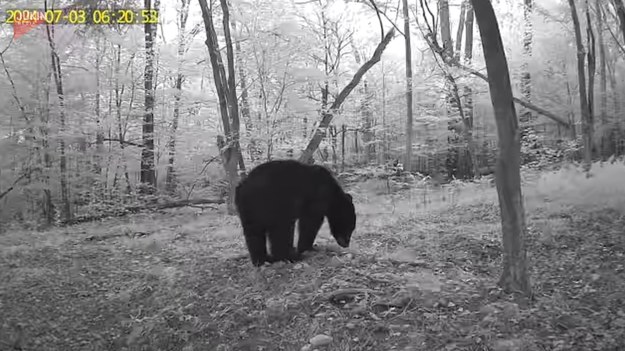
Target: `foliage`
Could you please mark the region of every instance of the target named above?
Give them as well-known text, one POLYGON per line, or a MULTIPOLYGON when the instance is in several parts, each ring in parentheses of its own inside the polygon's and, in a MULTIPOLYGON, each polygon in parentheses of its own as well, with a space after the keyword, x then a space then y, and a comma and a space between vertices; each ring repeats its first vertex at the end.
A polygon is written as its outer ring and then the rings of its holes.
POLYGON ((555 143, 545 143, 545 137, 540 135, 533 129, 528 128, 523 131, 521 142, 521 161, 524 166, 532 168, 541 169, 555 167, 564 162, 580 161, 581 156, 582 142, 580 137, 574 140, 563 139, 559 139, 555 143))

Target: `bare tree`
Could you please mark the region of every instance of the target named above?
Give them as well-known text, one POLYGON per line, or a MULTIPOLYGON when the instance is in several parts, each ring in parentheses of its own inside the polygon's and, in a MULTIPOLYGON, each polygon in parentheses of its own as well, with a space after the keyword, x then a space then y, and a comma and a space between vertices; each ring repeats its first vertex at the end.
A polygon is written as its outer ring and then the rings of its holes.
POLYGON ((462 45, 462 38, 463 32, 465 28, 465 23, 467 4, 468 2, 465 0, 463 0, 461 4, 461 10, 459 18, 459 22, 456 35, 455 50, 456 60, 460 60, 460 57, 462 45))
POLYGON ((412 63, 411 50, 410 31, 409 12, 407 0, 402 0, 403 4, 404 33, 405 49, 406 84, 406 144, 406 148, 404 168, 410 172, 412 169, 412 159, 413 129, 413 88, 412 63))
POLYGON ((229 9, 226 0, 221 0, 221 8, 223 15, 223 25, 226 48, 228 74, 225 72, 213 19, 213 13, 212 2, 209 6, 206 0, 199 0, 207 37, 206 43, 209 53, 215 86, 219 101, 220 111, 225 136, 219 136, 217 142, 222 158, 223 165, 228 177, 229 187, 229 194, 227 203, 228 213, 232 214, 236 213, 236 207, 234 203, 234 196, 238 178, 237 168, 240 156, 239 132, 240 128, 239 114, 235 80, 234 55, 230 31, 229 9))
POLYGON ((599 113, 601 124, 606 124, 607 96, 607 88, 606 65, 606 53, 603 35, 604 27, 604 19, 602 7, 602 1, 598 0, 595 0, 596 15, 597 23, 597 35, 599 51, 599 66, 600 82, 599 86, 600 100, 599 113))
POLYGON ((502 273, 499 283, 504 290, 511 292, 520 292, 528 295, 532 292, 528 275, 526 251, 524 240, 526 229, 520 178, 520 133, 513 98, 506 57, 497 22, 490 0, 472 0, 475 16, 479 27, 489 80, 489 85, 491 100, 494 109, 497 129, 499 150, 496 169, 496 184, 501 214, 504 256, 502 273))
POLYGON ((169 133, 169 140, 167 144, 168 160, 166 175, 166 190, 172 193, 175 188, 175 166, 176 136, 180 114, 182 91, 182 87, 185 77, 182 71, 182 67, 184 56, 186 49, 186 26, 188 18, 190 0, 180 0, 180 9, 178 15, 178 42, 177 59, 178 63, 177 72, 174 83, 174 104, 172 124, 169 133))
MULTIPOLYGON (((145 36, 145 53, 146 57, 144 73, 145 107, 144 105, 145 110, 142 129, 142 135, 141 170, 140 180, 142 184, 142 191, 146 193, 153 193, 156 189, 155 159, 154 146, 154 103, 155 99, 154 82, 154 62, 155 58, 154 45, 156 34, 156 24, 146 22, 144 26, 145 36)), ((151 0, 144 0, 144 9, 153 9, 151 0)), ((155 0, 154 8, 158 10, 159 4, 159 0, 155 0)))
MULTIPOLYGON (((529 69, 529 60, 531 59, 532 51, 532 40, 533 36, 532 27, 532 13, 533 7, 532 0, 524 0, 524 36, 523 45, 524 61, 522 65, 521 84, 521 90, 523 98, 527 101, 531 103, 531 75, 529 69)), ((524 108, 524 112, 520 115, 520 123, 526 123, 531 122, 532 118, 532 114, 530 109, 524 108)))
MULTIPOLYGON (((63 222, 67 222, 71 221, 72 216, 70 204, 69 189, 67 177, 67 162, 65 138, 66 123, 65 112, 65 106, 62 74, 60 58, 56 50, 54 39, 54 26, 46 25, 46 32, 50 50, 51 66, 54 79, 59 106, 59 158, 61 194, 62 205, 61 208, 61 218, 63 222)), ((47 11, 47 0, 43 3, 47 11)))
POLYGON ((586 166, 589 170, 592 160, 593 137, 594 135, 594 88, 596 65, 596 46, 594 33, 592 27, 589 1, 586 0, 585 3, 587 39, 587 58, 588 62, 587 66, 588 80, 588 110, 584 136, 589 139, 588 142, 590 146, 590 152, 586 152, 591 156, 586 155, 586 158, 590 157, 590 160, 586 160, 586 166))
POLYGON ((312 137, 304 151, 300 156, 299 161, 305 163, 313 163, 313 154, 318 148, 333 118, 333 114, 342 104, 352 91, 358 84, 366 72, 378 62, 379 62, 382 54, 388 44, 394 36, 396 30, 392 29, 384 36, 384 38, 378 45, 371 58, 362 65, 354 75, 351 81, 343 88, 329 108, 323 111, 322 117, 320 122, 312 137))
POLYGON ((618 19, 619 17, 620 27, 623 37, 624 42, 625 40, 625 2, 622 0, 612 0, 613 5, 617 13, 618 19))
POLYGON ((96 131, 96 155, 94 158, 94 170, 96 174, 100 174, 102 170, 101 160, 101 156, 103 153, 104 130, 102 125, 101 104, 101 62, 106 50, 102 48, 101 37, 98 35, 95 43, 97 51, 95 59, 95 78, 96 82, 95 103, 96 131))
POLYGON ((569 0, 570 7, 572 16, 576 42, 577 52, 577 69, 579 85, 580 105, 582 120, 582 129, 584 153, 584 163, 587 171, 590 169, 592 161, 592 134, 589 134, 590 130, 589 120, 591 119, 590 114, 590 110, 586 88, 585 69, 585 56, 581 33, 580 24, 575 5, 575 0, 569 0))
MULTIPOLYGON (((465 42, 464 63, 469 66, 471 65, 473 49, 474 14, 470 0, 465 0, 466 4, 465 34, 465 42)), ((473 129, 473 95, 471 86, 467 84, 464 88, 465 106, 464 104, 465 117, 472 131, 473 129)), ((478 165, 474 165, 476 168, 478 165)))

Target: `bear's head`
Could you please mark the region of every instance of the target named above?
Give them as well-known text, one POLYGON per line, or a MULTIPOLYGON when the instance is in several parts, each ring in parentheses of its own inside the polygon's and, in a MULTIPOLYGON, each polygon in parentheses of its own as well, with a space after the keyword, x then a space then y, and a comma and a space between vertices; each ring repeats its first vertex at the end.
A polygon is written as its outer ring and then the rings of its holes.
POLYGON ((351 237, 356 225, 356 219, 355 208, 353 204, 353 200, 351 195, 347 193, 343 193, 337 196, 336 196, 330 207, 330 210, 327 216, 331 233, 338 244, 342 247, 347 248, 349 245, 351 237))

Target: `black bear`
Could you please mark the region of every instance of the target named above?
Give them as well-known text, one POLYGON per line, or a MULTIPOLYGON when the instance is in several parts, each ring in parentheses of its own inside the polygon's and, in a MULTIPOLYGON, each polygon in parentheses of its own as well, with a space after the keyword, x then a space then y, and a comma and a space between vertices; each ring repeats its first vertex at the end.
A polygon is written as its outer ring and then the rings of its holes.
POLYGON ((331 233, 341 247, 349 247, 351 235, 355 228, 356 217, 351 195, 346 194, 327 168, 316 165, 307 165, 294 160, 276 160, 264 163, 254 168, 236 188, 235 200, 252 264, 260 267, 264 262, 287 261, 295 261, 300 259, 300 253, 313 249, 313 244, 325 217, 327 217, 331 233), (296 251, 293 245, 295 224, 299 219, 299 238, 296 251), (271 254, 267 254, 266 243, 267 238, 271 248, 271 254))

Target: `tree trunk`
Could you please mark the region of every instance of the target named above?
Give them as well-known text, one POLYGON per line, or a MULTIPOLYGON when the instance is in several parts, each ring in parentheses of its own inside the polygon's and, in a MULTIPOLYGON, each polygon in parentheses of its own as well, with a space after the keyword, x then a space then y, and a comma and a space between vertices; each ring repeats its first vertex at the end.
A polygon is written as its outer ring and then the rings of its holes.
POLYGON ((363 92, 361 107, 361 109, 364 121, 364 129, 362 133, 364 146, 365 150, 365 162, 367 163, 371 162, 374 158, 375 152, 375 146, 374 142, 375 136, 373 130, 373 112, 371 107, 373 96, 368 89, 367 83, 368 82, 364 81, 362 92, 363 92))
POLYGON ((405 43, 405 57, 406 79, 406 136, 404 169, 411 173, 412 169, 412 156, 413 134, 413 86, 412 82, 413 78, 412 73, 411 44, 410 31, 409 12, 407 0, 402 0, 403 4, 404 33, 405 43))
POLYGON ((463 31, 465 28, 465 21, 466 15, 467 1, 463 0, 461 6, 461 10, 460 14, 458 27, 456 36, 455 49, 456 60, 460 60, 460 56, 462 44, 462 39, 463 31))
MULTIPOLYGON (((95 78, 96 82, 95 105, 96 129, 96 155, 94 158, 94 172, 98 175, 100 175, 102 171, 102 156, 104 151, 103 147, 104 133, 102 124, 101 107, 100 105, 101 101, 101 91, 100 76, 101 62, 102 58, 99 54, 95 54, 95 78)), ((96 40, 96 49, 98 53, 102 53, 100 36, 96 40)))
POLYGON ((385 162, 387 159, 390 147, 389 143, 387 127, 386 114, 386 89, 385 74, 384 65, 382 62, 381 66, 382 70, 382 99, 381 104, 382 112, 381 110, 382 116, 382 145, 381 149, 382 157, 382 162, 385 162))
POLYGON ((448 0, 438 0, 438 4, 440 16, 440 23, 441 37, 443 45, 443 51, 448 57, 452 57, 451 55, 453 52, 453 44, 451 38, 450 22, 449 5, 448 0))
POLYGON ((575 5, 575 0, 569 0, 575 34, 577 53, 577 69, 579 85, 580 105, 582 120, 582 129, 584 153, 584 162, 587 172, 590 168, 592 163, 592 135, 589 134, 589 112, 590 112, 587 98, 585 72, 585 57, 581 34, 580 24, 575 5))
POLYGON ((606 56, 605 45, 603 36, 604 22, 604 17, 602 5, 602 1, 598 0, 595 0, 595 5, 597 16, 597 29, 599 53, 599 57, 600 83, 599 87, 600 97, 600 118, 601 124, 606 124, 607 102, 607 87, 606 64, 606 56))
POLYGON ((345 124, 342 124, 341 129, 341 172, 344 172, 345 168, 345 141, 346 137, 347 129, 345 124))
POLYGON ((617 83, 614 70, 617 63, 611 60, 612 62, 608 61, 606 62, 607 74, 609 79, 612 99, 613 100, 614 116, 621 116, 621 108, 618 87, 617 83))
POLYGON ((221 115, 225 138, 218 136, 218 145, 222 159, 222 163, 228 177, 229 187, 229 194, 227 204, 228 214, 236 214, 236 208, 234 201, 236 187, 238 180, 237 166, 239 165, 240 148, 239 141, 239 115, 236 91, 234 60, 233 48, 230 33, 230 28, 229 12, 226 0, 221 0, 221 6, 223 14, 223 26, 227 52, 228 76, 226 74, 220 51, 216 32, 213 21, 212 7, 209 7, 206 0, 199 0, 207 38, 206 43, 209 53, 213 74, 213 78, 218 96, 221 115))
POLYGON ((49 75, 44 85, 45 103, 44 102, 45 109, 40 115, 41 120, 39 130, 41 137, 41 150, 44 168, 45 170, 43 178, 44 189, 43 190, 43 197, 44 197, 42 206, 45 219, 48 226, 54 225, 57 210, 54 202, 50 184, 53 172, 52 151, 49 146, 50 122, 50 98, 49 75))
MULTIPOLYGON (((476 146, 473 139, 473 117, 472 110, 469 116, 465 115, 465 112, 459 92, 458 86, 452 74, 446 71, 445 75, 450 88, 448 99, 450 102, 448 113, 449 115, 456 106, 461 119, 462 125, 461 133, 467 146, 467 154, 471 162, 473 177, 479 176, 476 146)), ((441 14, 440 21, 442 40, 444 44, 444 49, 442 53, 444 62, 451 66, 449 63, 452 55, 452 41, 450 35, 451 32, 450 27, 448 4, 447 0, 439 0, 439 6, 441 14)), ((467 14, 467 8, 472 17, 468 19, 472 27, 466 29, 472 32, 473 15, 471 6, 466 1, 463 5, 464 11, 460 12, 467 14)), ((466 162, 464 155, 458 154, 460 156, 454 159, 455 164, 454 167, 460 169, 460 162, 466 162)), ((461 45, 456 42, 456 50, 453 55, 457 61, 460 56, 460 51, 461 45)), ((464 16, 459 21, 462 25, 459 27, 458 36, 461 42, 461 35, 464 22, 464 16)), ((465 46, 472 51, 472 43, 469 43, 465 46)), ((473 52, 468 51, 469 61, 473 52)), ((467 170, 464 171, 459 172, 466 174, 467 170)))
POLYGON ((506 57, 497 22, 490 0, 472 0, 475 16, 479 27, 489 80, 489 88, 496 121, 499 151, 496 170, 496 184, 500 206, 503 238, 503 269, 499 284, 506 292, 520 292, 530 296, 531 290, 528 274, 526 251, 524 239, 526 229, 520 178, 520 136, 518 122, 514 105, 506 57))
MULTIPOLYGON (((49 25, 46 25, 46 29, 47 37, 50 49, 51 66, 54 78, 59 106, 59 134, 58 138, 59 148, 59 167, 60 175, 61 197, 62 204, 61 209, 61 220, 71 220, 72 216, 70 202, 69 187, 67 177, 67 160, 65 138, 66 122, 65 117, 64 94, 62 76, 61 64, 54 41, 54 33, 49 25)), ((47 10, 47 1, 44 4, 47 10)))
POLYGON ((619 19, 621 32, 622 32, 623 39, 625 42, 625 2, 622 0, 612 0, 619 19))
MULTIPOLYGON (((156 24, 147 23, 144 25, 145 37, 145 43, 146 57, 144 77, 145 103, 145 112, 143 121, 142 132, 141 173, 140 180, 142 184, 141 191, 149 194, 155 192, 156 188, 155 162, 154 145, 154 93, 154 61, 155 57, 154 48, 154 43, 156 35, 156 24)), ((151 0, 144 0, 144 9, 152 9, 151 0)), ((156 0, 154 8, 158 9, 159 0, 156 0)))
POLYGON ((166 188, 168 192, 173 193, 175 189, 175 157, 176 137, 179 121, 183 82, 185 77, 182 72, 182 66, 186 45, 185 41, 186 37, 185 33, 188 16, 190 0, 180 0, 181 7, 178 15, 178 31, 178 46, 177 57, 178 63, 177 74, 174 86, 175 92, 174 101, 173 118, 169 134, 169 141, 167 146, 168 154, 168 164, 166 174, 166 188))
MULTIPOLYGON (((470 0, 466 0, 466 4, 465 37, 465 49, 464 56, 466 65, 470 66, 472 62, 473 37, 474 25, 474 15, 472 7, 470 0)), ((467 118, 472 130, 474 125, 473 120, 473 108, 472 89, 469 85, 465 85, 464 89, 465 103, 465 118, 467 118)))
MULTIPOLYGON (((532 41, 533 37, 532 24, 532 15, 533 7, 532 0, 524 0, 524 32, 523 47, 524 61, 522 65, 521 88, 522 96, 526 101, 531 102, 531 75, 529 69, 529 61, 531 60, 532 52, 532 41)), ((524 108, 519 120, 522 124, 526 124, 532 122, 532 113, 528 108, 524 108)))
MULTIPOLYGON (((477 145, 473 137, 474 126, 473 115, 473 106, 472 91, 469 85, 465 85, 464 91, 465 103, 463 110, 463 119, 465 130, 465 138, 467 143, 469 155, 472 163, 473 177, 477 177, 481 176, 479 169, 479 164, 477 156, 477 145)), ((465 40, 465 64, 471 64, 473 43, 473 27, 474 17, 472 5, 469 0, 466 0, 466 20, 465 29, 466 33, 465 40)))
MULTIPOLYGON (((590 162, 592 162, 592 150, 594 143, 592 139, 594 135, 594 87, 596 63, 595 37, 592 28, 590 13, 590 6, 588 0, 585 1, 585 6, 587 25, 587 44, 588 50, 587 54, 588 62, 587 68, 588 74, 588 112, 586 124, 586 133, 591 150, 590 151, 590 162)), ((590 163, 587 163, 587 169, 590 170, 590 163)))
POLYGON ((573 104, 573 95, 571 91, 570 84, 567 77, 566 82, 566 84, 565 82, 567 93, 568 107, 568 119, 571 126, 570 131, 570 138, 573 140, 577 139, 576 138, 575 121, 575 115, 573 109, 574 109, 573 104))
MULTIPOLYGON (((244 68, 243 57, 240 40, 235 40, 235 46, 239 77, 241 89, 241 113, 245 126, 246 137, 247 137, 249 143, 247 149, 250 160, 253 162, 259 154, 257 138, 253 135, 254 125, 251 117, 249 100, 247 79, 244 68)), ((243 159, 242 154, 240 155, 241 161, 240 167, 244 170, 244 164, 242 164, 243 159)), ((232 22, 233 29, 236 30, 235 22, 232 22)))

